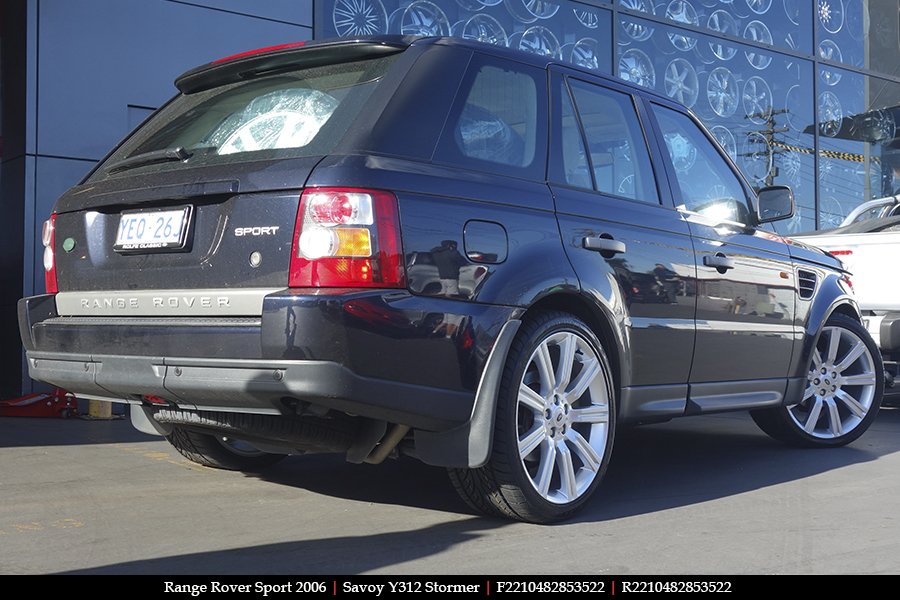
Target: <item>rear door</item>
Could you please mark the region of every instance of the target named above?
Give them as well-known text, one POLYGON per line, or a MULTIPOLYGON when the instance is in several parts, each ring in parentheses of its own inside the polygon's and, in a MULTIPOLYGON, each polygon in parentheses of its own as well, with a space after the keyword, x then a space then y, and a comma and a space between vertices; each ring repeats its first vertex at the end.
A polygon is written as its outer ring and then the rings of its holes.
POLYGON ((664 180, 660 186, 652 166, 651 154, 659 149, 648 144, 634 100, 628 89, 560 69, 551 73, 552 130, 550 176, 563 242, 584 290, 605 306, 614 320, 626 323, 631 363, 623 385, 622 419, 649 419, 680 414, 684 411, 688 376, 694 343, 695 267, 688 227, 672 204, 664 180))
POLYGON ((697 336, 690 378, 692 401, 701 409, 735 408, 737 404, 775 403, 781 399, 772 390, 781 389, 789 368, 793 344, 793 320, 795 309, 794 275, 787 245, 781 237, 752 227, 750 191, 708 135, 688 114, 654 103, 649 103, 666 150, 666 166, 680 213, 684 215, 693 235, 697 259, 697 336))

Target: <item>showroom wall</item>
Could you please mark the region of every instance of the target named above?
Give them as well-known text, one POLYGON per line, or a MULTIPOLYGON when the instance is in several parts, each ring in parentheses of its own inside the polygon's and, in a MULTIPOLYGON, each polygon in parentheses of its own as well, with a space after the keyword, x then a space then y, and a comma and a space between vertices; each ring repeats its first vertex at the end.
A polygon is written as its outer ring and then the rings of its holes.
MULTIPOLYGON (((0 348, 0 399, 16 394, 20 385, 30 390, 30 381, 17 367, 21 361, 15 325, 15 299, 43 291, 43 270, 41 264, 40 227, 58 196, 82 177, 117 142, 174 93, 173 78, 190 67, 251 48, 312 38, 312 0, 266 0, 260 3, 246 0, 4 0, 4 14, 23 13, 18 25, 7 24, 3 29, 21 29, 25 37, 17 36, 25 53, 4 55, 4 73, 23 66, 24 101, 17 111, 25 125, 21 151, 12 139, 4 152, 4 163, 10 160, 10 191, 4 190, 2 205, 11 205, 21 214, 6 223, 2 241, 11 240, 16 251, 4 255, 4 262, 19 261, 25 268, 13 276, 0 301, 0 331, 9 343, 0 348), (22 189, 13 189, 17 179, 22 189)), ((12 105, 7 120, 15 122, 12 105)))
MULTIPOLYGON (((837 226, 847 213, 864 200, 891 194, 900 186, 892 177, 893 165, 899 165, 895 122, 900 116, 900 44, 898 40, 899 0, 599 0, 593 1, 489 0, 323 0, 316 19, 316 37, 345 36, 391 32, 415 35, 453 35, 552 56, 580 66, 614 74, 667 95, 693 108, 755 186, 787 184, 794 188, 799 209, 795 219, 778 227, 789 233, 837 226)), ((695 158, 687 154, 681 158, 686 169, 695 158)))

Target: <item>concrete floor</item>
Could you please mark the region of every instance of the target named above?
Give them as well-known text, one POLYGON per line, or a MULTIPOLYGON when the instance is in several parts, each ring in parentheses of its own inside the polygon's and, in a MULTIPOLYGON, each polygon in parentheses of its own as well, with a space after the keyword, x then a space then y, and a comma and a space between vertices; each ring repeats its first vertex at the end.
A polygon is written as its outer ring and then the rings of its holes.
POLYGON ((701 417, 621 432, 607 479, 598 496, 575 521, 549 528, 476 517, 457 499, 443 471, 404 459, 379 466, 351 465, 329 456, 293 457, 261 476, 211 470, 188 463, 162 440, 134 432, 127 421, 51 420, 0 418, 0 573, 329 574, 571 573, 575 574, 900 573, 900 520, 895 512, 900 496, 900 409, 885 409, 867 434, 849 448, 821 451, 790 449, 767 439, 744 414, 701 417))

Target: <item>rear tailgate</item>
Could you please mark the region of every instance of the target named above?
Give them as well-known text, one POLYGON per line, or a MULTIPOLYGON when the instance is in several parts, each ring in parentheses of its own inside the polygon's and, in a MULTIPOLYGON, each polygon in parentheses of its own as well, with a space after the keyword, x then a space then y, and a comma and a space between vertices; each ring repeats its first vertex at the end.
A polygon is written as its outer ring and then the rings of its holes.
POLYGON ((59 214, 56 219, 57 274, 60 293, 111 290, 135 291, 140 290, 242 288, 286 288, 293 233, 299 202, 300 189, 249 194, 220 194, 161 200, 136 205, 117 203, 95 209, 59 214), (161 222, 164 215, 185 207, 185 235, 183 248, 114 248, 123 214, 132 216, 137 208, 152 221, 161 222))

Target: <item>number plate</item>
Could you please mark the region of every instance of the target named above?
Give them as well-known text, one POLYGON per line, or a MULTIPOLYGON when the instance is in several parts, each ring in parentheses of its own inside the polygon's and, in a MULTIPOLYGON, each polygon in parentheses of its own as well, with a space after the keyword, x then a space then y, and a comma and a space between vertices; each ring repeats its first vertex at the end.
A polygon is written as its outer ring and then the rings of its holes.
POLYGON ((120 217, 113 249, 118 252, 145 252, 176 251, 185 249, 190 222, 191 210, 190 206, 175 209, 123 212, 120 217))

